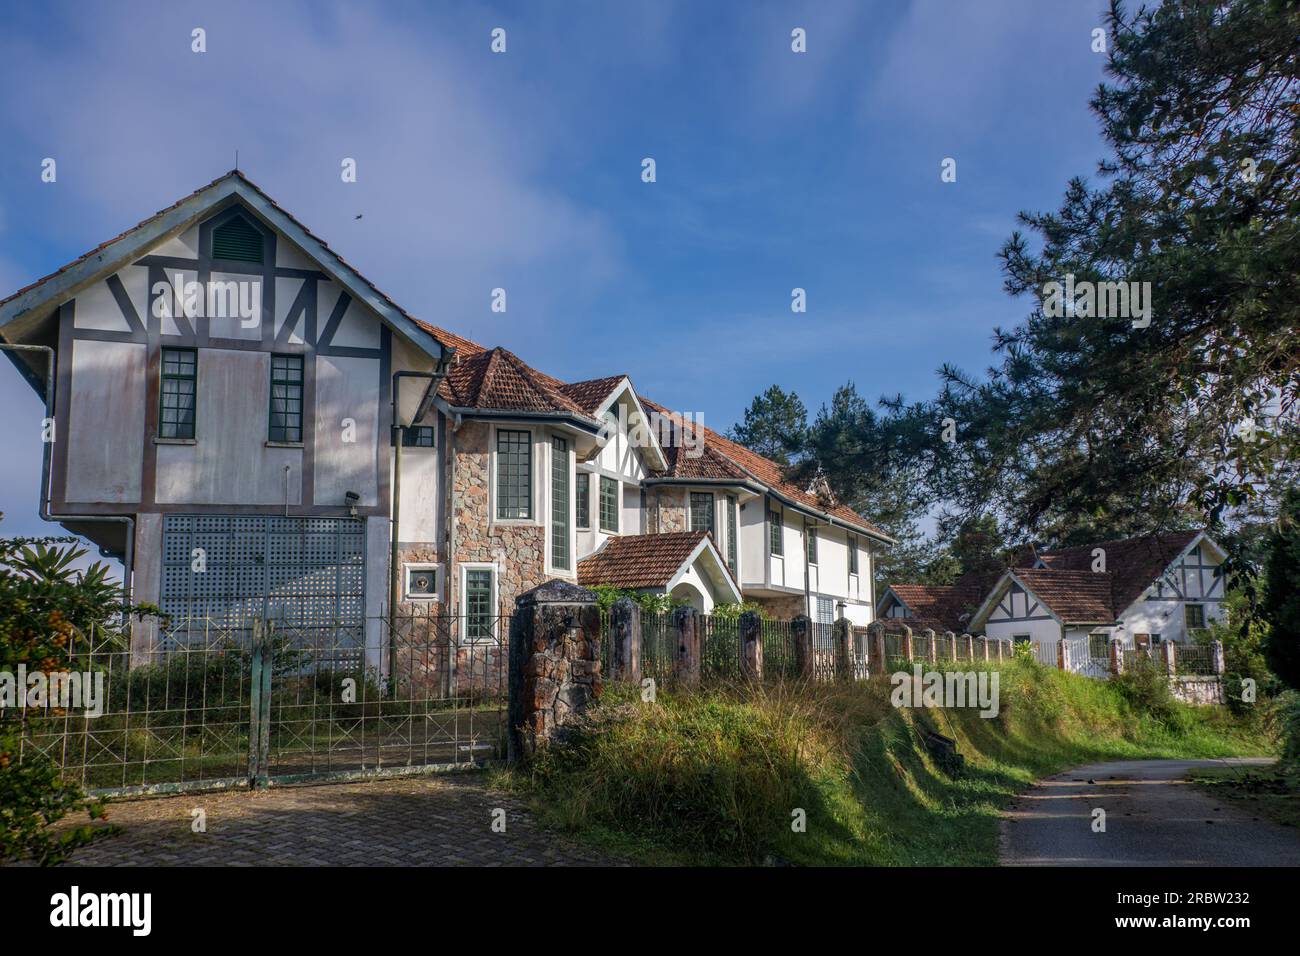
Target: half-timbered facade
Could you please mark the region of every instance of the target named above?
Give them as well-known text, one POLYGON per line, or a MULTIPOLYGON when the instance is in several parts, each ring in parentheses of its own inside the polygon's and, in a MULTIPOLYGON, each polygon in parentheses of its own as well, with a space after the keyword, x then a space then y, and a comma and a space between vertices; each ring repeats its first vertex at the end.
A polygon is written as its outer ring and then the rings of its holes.
MULTIPOLYGON (((581 566, 616 541, 672 533, 684 536, 645 548, 632 543, 587 566, 646 581, 703 610, 742 598, 764 604, 774 616, 846 617, 861 625, 874 618, 873 555, 892 540, 822 489, 792 486, 774 463, 639 395, 625 374, 571 384, 539 372, 505 349, 485 347, 411 317, 236 170, 0 303, 0 337, 9 357, 50 409, 41 513, 123 559, 132 600, 159 604, 175 622, 166 636, 143 624, 132 639, 141 653, 187 632, 267 617, 300 627, 330 627, 379 648, 383 615, 397 606, 488 617, 549 577, 596 582, 581 566), (681 558, 658 585, 637 562, 669 562, 681 558)), ((468 620, 466 635, 488 625, 468 620)))
POLYGON ((1044 643, 1090 635, 1096 640, 1119 638, 1127 648, 1155 647, 1163 642, 1188 643, 1212 621, 1221 619, 1225 582, 1221 566, 1227 555, 1205 532, 1183 532, 1148 536, 1031 554, 1021 566, 1009 569, 973 616, 970 627, 991 637, 1044 643))

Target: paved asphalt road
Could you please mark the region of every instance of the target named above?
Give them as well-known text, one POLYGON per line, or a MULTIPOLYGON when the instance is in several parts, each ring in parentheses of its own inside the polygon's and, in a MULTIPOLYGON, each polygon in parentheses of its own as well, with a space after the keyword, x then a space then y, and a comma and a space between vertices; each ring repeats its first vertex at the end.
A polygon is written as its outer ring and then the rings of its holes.
POLYGON ((1225 804, 1184 779, 1188 771, 1204 767, 1263 764, 1268 760, 1237 758, 1230 760, 1182 760, 1118 761, 1086 766, 1040 781, 1011 805, 1002 823, 1000 858, 1003 865, 1129 866, 1300 866, 1300 832, 1225 804), (1105 832, 1093 832, 1094 808, 1105 810, 1105 832))

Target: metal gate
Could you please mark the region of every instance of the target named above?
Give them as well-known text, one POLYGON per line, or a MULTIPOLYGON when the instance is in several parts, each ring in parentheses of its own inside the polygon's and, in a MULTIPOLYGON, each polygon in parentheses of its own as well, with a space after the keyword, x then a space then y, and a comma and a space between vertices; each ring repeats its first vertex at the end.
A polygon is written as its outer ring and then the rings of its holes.
POLYGON ((1070 671, 1090 677, 1104 679, 1110 676, 1110 655, 1108 637, 1104 635, 1094 635, 1090 634, 1068 639, 1070 671))
POLYGON ((245 627, 198 626, 189 620, 183 633, 165 636, 151 655, 133 654, 120 637, 96 634, 68 660, 69 670, 103 676, 102 712, 95 716, 50 708, 17 715, 0 710, 0 720, 18 728, 18 761, 49 759, 64 778, 98 795, 180 792, 418 773, 474 766, 504 756, 509 618, 495 615, 457 616, 420 614, 400 616, 390 628, 388 619, 361 620, 359 644, 347 629, 290 626, 255 619, 245 627))

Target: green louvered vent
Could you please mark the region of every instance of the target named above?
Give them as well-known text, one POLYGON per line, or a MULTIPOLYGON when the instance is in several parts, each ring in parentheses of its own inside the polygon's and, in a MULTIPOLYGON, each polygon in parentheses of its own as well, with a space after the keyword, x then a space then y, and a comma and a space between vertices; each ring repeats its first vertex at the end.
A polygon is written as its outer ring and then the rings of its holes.
POLYGON ((263 261, 263 235, 242 217, 235 217, 215 229, 213 233, 213 258, 220 259, 260 263, 263 261))

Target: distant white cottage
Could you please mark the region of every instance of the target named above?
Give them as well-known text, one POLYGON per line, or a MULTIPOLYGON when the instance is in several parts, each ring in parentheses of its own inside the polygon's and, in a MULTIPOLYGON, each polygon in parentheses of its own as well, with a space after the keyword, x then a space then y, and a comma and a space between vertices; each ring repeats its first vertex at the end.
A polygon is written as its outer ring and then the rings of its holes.
POLYGON ((1126 648, 1154 647, 1164 642, 1187 643, 1211 621, 1221 618, 1225 584, 1221 568, 1226 552, 1205 533, 1192 531, 1146 536, 1029 554, 1022 563, 1004 573, 971 618, 968 630, 994 638, 1054 644, 1058 639, 1088 636, 1100 644, 1118 637, 1126 648))
POLYGON ((950 586, 890 584, 879 602, 879 617, 906 620, 913 630, 981 634, 988 637, 1036 644, 1052 655, 1059 639, 1088 637, 1095 656, 1102 657, 1111 639, 1119 638, 1127 649, 1155 647, 1165 642, 1186 643, 1211 622, 1222 618, 1224 550, 1201 530, 1136 537, 1048 551, 1029 549, 993 583, 969 573, 950 586))

